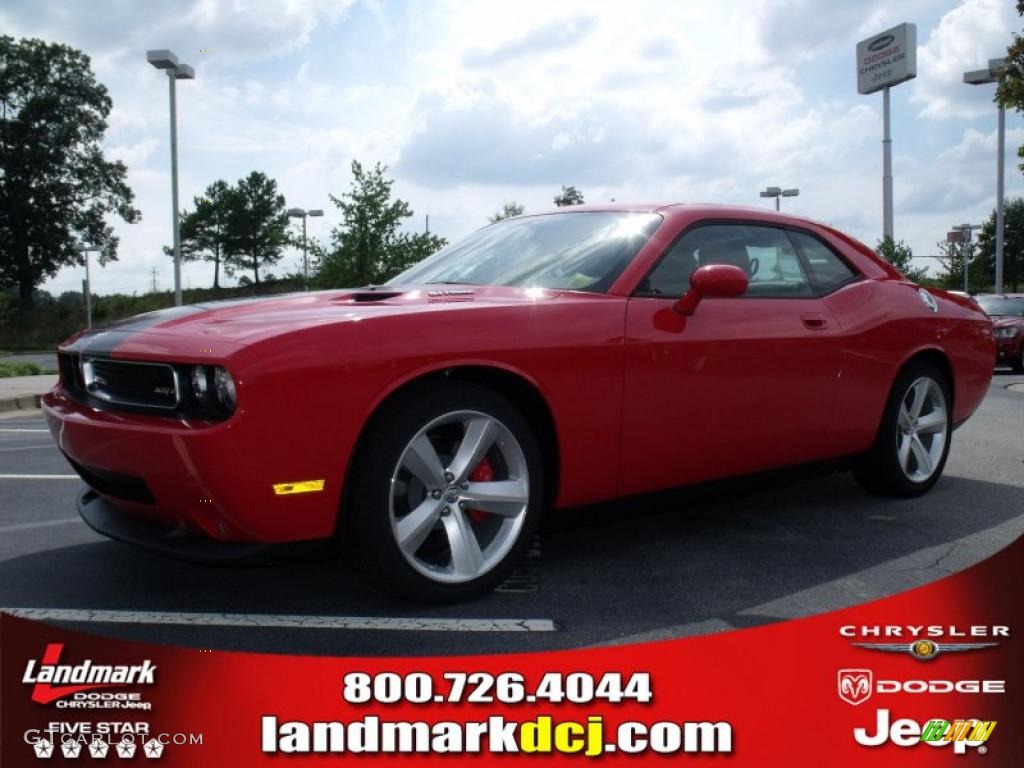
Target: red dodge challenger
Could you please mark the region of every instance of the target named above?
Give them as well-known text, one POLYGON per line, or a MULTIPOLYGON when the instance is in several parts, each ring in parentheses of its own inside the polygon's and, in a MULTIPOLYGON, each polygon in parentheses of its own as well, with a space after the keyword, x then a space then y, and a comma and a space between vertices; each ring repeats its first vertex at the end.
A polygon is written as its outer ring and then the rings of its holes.
POLYGON ((972 301, 913 285, 859 242, 823 224, 761 210, 701 205, 629 206, 610 205, 515 218, 491 225, 429 257, 385 285, 181 307, 142 316, 73 337, 59 347, 61 381, 43 400, 49 427, 60 448, 90 488, 77 502, 83 519, 102 534, 196 560, 264 559, 270 549, 336 540, 368 575, 387 589, 423 600, 455 600, 481 593, 502 580, 529 542, 539 517, 548 510, 807 462, 850 456, 859 481, 872 491, 910 497, 928 491, 943 471, 953 430, 973 413, 988 389, 995 352, 992 324, 972 301))

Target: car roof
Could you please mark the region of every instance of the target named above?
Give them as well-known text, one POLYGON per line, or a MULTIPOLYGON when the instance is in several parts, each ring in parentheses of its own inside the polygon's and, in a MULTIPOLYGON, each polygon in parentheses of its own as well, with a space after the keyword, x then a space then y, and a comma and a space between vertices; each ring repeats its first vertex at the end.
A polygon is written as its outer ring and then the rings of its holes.
POLYGON ((656 213, 669 216, 678 215, 713 218, 725 214, 784 224, 808 224, 833 229, 832 225, 811 219, 759 207, 693 202, 622 203, 612 201, 604 203, 557 207, 541 211, 523 214, 515 218, 526 218, 557 214, 595 212, 613 212, 656 213))

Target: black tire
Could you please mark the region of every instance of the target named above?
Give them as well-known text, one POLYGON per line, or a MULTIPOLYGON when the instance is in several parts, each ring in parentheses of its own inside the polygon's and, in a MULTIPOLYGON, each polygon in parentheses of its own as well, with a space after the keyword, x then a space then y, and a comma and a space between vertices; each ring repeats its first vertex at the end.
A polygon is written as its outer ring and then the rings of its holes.
POLYGON ((1024 345, 1023 343, 1016 357, 1011 363, 1011 369, 1016 373, 1024 373, 1024 345))
MULTIPOLYGON (((951 443, 952 430, 952 400, 948 381, 942 371, 931 363, 921 361, 908 364, 896 378, 884 411, 876 440, 871 450, 854 465, 854 476, 865 489, 878 494, 900 497, 914 497, 924 494, 937 482, 943 471, 951 443), (907 435, 900 423, 901 408, 908 397, 912 398, 911 387, 923 380, 932 381, 942 394, 945 416, 945 428, 941 441, 941 453, 937 460, 932 462, 930 475, 923 478, 916 478, 904 468, 901 462, 899 450, 902 441, 907 435)), ((919 472, 923 471, 919 465, 913 468, 919 472)), ((938 435, 933 435, 932 440, 938 440, 938 435)), ((914 424, 916 435, 916 418, 914 424)))
MULTIPOLYGON (((348 561, 377 586, 399 596, 430 603, 447 603, 469 599, 490 591, 502 581, 524 553, 536 531, 544 496, 543 468, 536 439, 526 420, 507 400, 492 391, 470 382, 432 381, 397 396, 371 421, 359 446, 350 471, 339 531, 348 561), (424 564, 414 555, 408 557, 399 545, 396 519, 392 510, 392 480, 402 471, 398 464, 415 437, 429 425, 453 413, 476 412, 498 422, 518 444, 528 472, 528 496, 518 533, 507 533, 505 542, 513 542, 507 552, 477 577, 453 583, 423 573, 424 564)), ((448 537, 444 519, 434 522, 424 546, 435 540, 448 543, 451 569, 455 568, 454 550, 448 537)), ((449 505, 441 498, 445 516, 463 514, 455 504, 449 505)), ((462 515, 460 526, 482 525, 462 515)), ((406 485, 411 488, 414 482, 411 474, 406 485)), ((424 484, 420 485, 423 494, 428 493, 424 484)), ((453 574, 450 578, 464 578, 453 574)))

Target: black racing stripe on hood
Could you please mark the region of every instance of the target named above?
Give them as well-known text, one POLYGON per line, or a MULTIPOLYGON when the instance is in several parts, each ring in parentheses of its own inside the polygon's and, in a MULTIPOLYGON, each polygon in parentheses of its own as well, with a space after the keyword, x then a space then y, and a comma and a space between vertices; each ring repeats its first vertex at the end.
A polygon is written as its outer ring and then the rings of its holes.
POLYGON ((255 297, 246 297, 213 301, 158 310, 113 322, 103 327, 84 334, 66 347, 68 351, 101 355, 111 355, 120 344, 133 333, 146 330, 199 313, 216 311, 243 305, 274 301, 299 295, 309 295, 301 292, 293 292, 255 297))
POLYGON ((196 305, 188 305, 154 311, 117 321, 83 335, 67 348, 71 351, 101 355, 111 355, 117 346, 133 333, 149 329, 166 322, 206 311, 206 308, 196 305))

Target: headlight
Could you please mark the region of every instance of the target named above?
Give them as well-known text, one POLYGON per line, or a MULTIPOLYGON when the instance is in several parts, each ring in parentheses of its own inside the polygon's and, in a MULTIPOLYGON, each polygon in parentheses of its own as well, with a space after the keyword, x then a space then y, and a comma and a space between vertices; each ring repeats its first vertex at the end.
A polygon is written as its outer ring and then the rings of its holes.
POLYGON ((217 366, 214 370, 214 386, 218 400, 222 406, 230 412, 234 411, 236 404, 236 392, 235 383, 229 372, 225 369, 217 366))
POLYGON ((209 387, 209 372, 207 366, 194 366, 191 372, 191 384, 193 393, 197 400, 201 402, 205 401, 209 387))
POLYGON ((1013 338, 1019 332, 1019 328, 1009 327, 999 328, 995 330, 995 334, 997 338, 1013 338))

